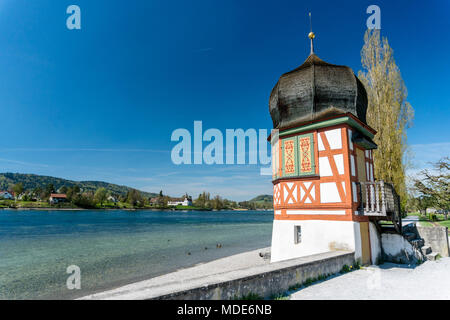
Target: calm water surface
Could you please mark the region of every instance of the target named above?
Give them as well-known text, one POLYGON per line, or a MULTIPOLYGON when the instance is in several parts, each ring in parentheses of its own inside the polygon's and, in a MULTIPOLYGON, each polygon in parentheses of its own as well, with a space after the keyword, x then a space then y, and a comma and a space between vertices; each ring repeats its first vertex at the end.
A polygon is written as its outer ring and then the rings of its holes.
POLYGON ((70 299, 159 275, 199 263, 254 249, 270 246, 272 228, 273 212, 235 212, 231 211, 209 212, 127 211, 102 211, 98 210, 80 211, 26 211, 2 210, 0 214, 0 299, 70 299), (66 286, 67 275, 66 270, 69 265, 78 265, 81 270, 81 290, 68 290, 66 286), (216 248, 216 243, 221 243, 223 248, 216 248))

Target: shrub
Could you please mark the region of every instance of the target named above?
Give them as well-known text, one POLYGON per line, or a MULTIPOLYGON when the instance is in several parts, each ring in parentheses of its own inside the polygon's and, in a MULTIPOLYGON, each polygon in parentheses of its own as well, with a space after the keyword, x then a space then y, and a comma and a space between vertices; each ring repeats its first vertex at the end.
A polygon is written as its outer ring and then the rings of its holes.
POLYGON ((344 265, 341 270, 340 273, 346 273, 350 271, 351 269, 348 265, 344 265))
POLYGON ((234 297, 234 300, 262 300, 263 298, 259 295, 255 293, 251 292, 250 293, 244 296, 239 297, 241 298, 234 297))

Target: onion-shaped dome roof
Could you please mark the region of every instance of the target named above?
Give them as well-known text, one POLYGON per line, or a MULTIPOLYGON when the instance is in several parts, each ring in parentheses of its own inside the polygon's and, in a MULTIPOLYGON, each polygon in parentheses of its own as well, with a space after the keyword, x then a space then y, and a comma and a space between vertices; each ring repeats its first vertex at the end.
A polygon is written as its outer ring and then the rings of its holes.
POLYGON ((351 113, 366 124, 367 94, 364 86, 349 67, 330 64, 321 60, 316 54, 312 53, 301 66, 287 73, 283 74, 271 92, 269 106, 274 128, 281 129, 298 125, 311 121, 323 119, 340 114, 351 113))

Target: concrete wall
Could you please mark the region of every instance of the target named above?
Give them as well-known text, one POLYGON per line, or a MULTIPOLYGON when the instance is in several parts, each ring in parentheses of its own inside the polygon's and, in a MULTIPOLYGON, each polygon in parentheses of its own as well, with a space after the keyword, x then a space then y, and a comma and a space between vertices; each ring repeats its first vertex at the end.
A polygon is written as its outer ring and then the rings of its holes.
POLYGON ((381 238, 373 222, 370 222, 369 225, 370 240, 372 264, 379 264, 382 260, 381 238))
MULTIPOLYGON (((241 298, 253 293, 265 298, 269 298, 273 295, 277 295, 287 291, 289 287, 303 283, 307 280, 316 278, 322 275, 334 274, 339 272, 345 264, 349 266, 354 263, 354 252, 334 252, 303 258, 280 262, 269 265, 270 270, 258 271, 253 274, 227 281, 219 281, 215 283, 200 287, 159 296, 154 298, 156 300, 227 300, 241 298)), ((220 278, 226 279, 228 275, 224 275, 220 278)))
POLYGON ((383 251, 383 260, 391 262, 405 264, 416 263, 421 257, 417 254, 415 250, 412 246, 402 235, 396 234, 386 233, 382 233, 381 238, 382 245, 383 251))
POLYGON ((419 237, 424 239, 426 246, 430 246, 433 252, 439 253, 443 257, 449 257, 449 248, 448 231, 448 227, 424 227, 416 226, 419 237))
POLYGON ((361 236, 359 222, 347 221, 311 220, 274 220, 273 225, 271 255, 271 262, 281 261, 326 252, 338 250, 345 250, 355 252, 355 259, 361 259, 361 236), (294 234, 295 226, 301 226, 301 242, 296 244, 294 240, 294 234))

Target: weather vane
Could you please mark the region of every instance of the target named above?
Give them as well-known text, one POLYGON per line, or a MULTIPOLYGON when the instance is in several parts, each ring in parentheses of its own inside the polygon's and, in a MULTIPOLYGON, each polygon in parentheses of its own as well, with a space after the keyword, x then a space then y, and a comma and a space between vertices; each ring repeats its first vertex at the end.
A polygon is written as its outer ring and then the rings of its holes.
POLYGON ((310 32, 308 36, 310 38, 311 42, 311 54, 314 54, 314 45, 313 40, 315 37, 315 35, 313 31, 312 30, 312 21, 311 12, 309 12, 310 26, 310 32))

